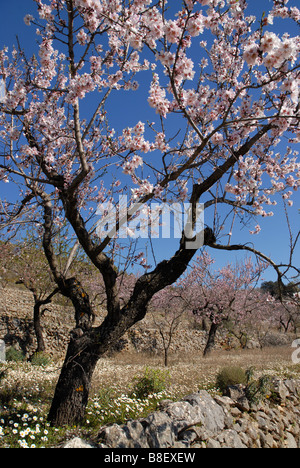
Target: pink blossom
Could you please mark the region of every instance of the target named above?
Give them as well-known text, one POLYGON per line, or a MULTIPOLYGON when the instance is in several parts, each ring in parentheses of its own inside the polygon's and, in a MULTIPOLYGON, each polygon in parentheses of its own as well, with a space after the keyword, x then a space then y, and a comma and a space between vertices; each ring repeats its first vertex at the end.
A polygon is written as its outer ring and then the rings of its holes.
POLYGON ((155 147, 161 151, 163 152, 167 151, 169 147, 168 146, 166 143, 165 138, 165 134, 161 132, 157 134, 155 140, 155 147))
POLYGON ((136 135, 138 136, 142 136, 144 134, 145 130, 145 125, 144 123, 140 121, 136 125, 133 130, 136 135))
POLYGON ((132 195, 133 200, 136 200, 142 197, 143 196, 148 195, 152 193, 154 188, 152 184, 147 180, 142 180, 140 184, 140 187, 135 189, 131 189, 132 195))
POLYGON ((183 80, 193 80, 195 75, 194 66, 194 62, 190 59, 185 56, 187 55, 183 55, 179 57, 177 61, 175 71, 176 69, 176 76, 179 83, 183 80))
POLYGON ((221 144, 223 143, 224 139, 223 135, 222 134, 217 132, 217 133, 214 134, 211 139, 211 142, 216 145, 221 144))
POLYGON ((212 4, 213 2, 213 0, 199 0, 197 1, 203 5, 203 6, 212 4))
POLYGON ((291 11, 291 16, 295 21, 299 22, 300 20, 300 11, 297 7, 293 7, 289 10, 291 11))
POLYGON ((164 117, 166 117, 167 113, 168 113, 170 108, 170 104, 168 100, 166 98, 166 94, 165 90, 160 87, 159 82, 159 78, 157 74, 154 74, 153 80, 151 86, 149 94, 148 102, 151 107, 155 108, 157 113, 164 117))
POLYGON ((257 44, 253 44, 255 45, 252 45, 246 49, 243 56, 244 60, 249 64, 247 65, 253 66, 257 64, 259 59, 259 47, 257 44))
POLYGON ((178 43, 182 36, 182 30, 178 25, 176 21, 169 20, 166 24, 165 27, 165 34, 168 41, 172 43, 178 43))
POLYGON ((272 51, 273 49, 278 47, 280 43, 278 36, 274 33, 266 31, 261 41, 260 48, 262 51, 268 53, 272 51))
POLYGON ((204 29, 204 26, 203 17, 201 13, 197 15, 196 15, 192 18, 189 21, 188 26, 188 30, 191 36, 194 37, 198 36, 203 33, 204 29))
POLYGON ((53 21, 54 17, 52 13, 52 9, 51 6, 47 5, 45 5, 40 2, 39 8, 38 13, 39 11, 39 15, 42 20, 46 20, 50 22, 53 21))
POLYGON ((24 23, 28 26, 32 25, 31 24, 34 19, 34 17, 32 15, 28 14, 24 17, 24 23))
POLYGON ((132 162, 132 164, 135 169, 138 168, 138 167, 143 165, 143 159, 139 156, 135 155, 132 159, 131 164, 132 162))
POLYGON ((164 192, 164 188, 159 185, 158 185, 154 187, 154 192, 153 190, 154 195, 156 198, 160 198, 161 197, 163 192, 164 192))
POLYGON ((79 33, 77 35, 77 39, 80 45, 84 45, 86 44, 88 40, 88 36, 84 30, 85 29, 81 29, 79 33))
POLYGON ((260 233, 261 232, 261 228, 260 225, 256 225, 255 228, 255 230, 254 231, 250 231, 251 236, 252 235, 256 235, 260 233))
POLYGON ((81 76, 74 79, 70 80, 69 90, 69 94, 67 98, 67 102, 74 103, 79 97, 79 99, 83 99, 87 93, 94 91, 96 87, 96 84, 92 78, 89 74, 86 73, 81 76))
POLYGON ((170 52, 166 52, 162 51, 157 56, 157 58, 162 64, 163 65, 167 67, 171 67, 174 63, 175 56, 174 54, 170 52))

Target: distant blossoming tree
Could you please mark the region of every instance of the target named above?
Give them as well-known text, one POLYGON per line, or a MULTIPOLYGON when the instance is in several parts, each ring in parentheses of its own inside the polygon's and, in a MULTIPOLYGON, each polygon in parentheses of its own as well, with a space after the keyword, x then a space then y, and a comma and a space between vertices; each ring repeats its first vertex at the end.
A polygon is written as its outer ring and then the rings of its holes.
MULTIPOLYGON (((1 146, 0 183, 16 183, 15 195, 1 200, 0 223, 7 235, 13 235, 19 221, 37 223, 43 238, 43 247, 55 281, 61 292, 73 301, 76 321, 48 419, 54 424, 72 424, 83 419, 88 399, 91 379, 100 356, 134 324, 144 318, 149 301, 157 292, 172 284, 183 274, 199 247, 186 248, 186 241, 194 240, 184 232, 173 257, 160 263, 152 270, 148 266, 136 282, 128 300, 122 305, 118 292, 118 273, 114 263, 115 235, 94 236, 97 205, 105 202, 113 204, 117 194, 128 194, 129 219, 136 214, 133 202, 145 207, 152 200, 168 202, 185 201, 192 205, 192 225, 197 226, 197 202, 204 203, 209 221, 209 207, 221 215, 225 210, 270 217, 269 207, 275 204, 275 195, 279 193, 291 204, 293 191, 298 189, 300 165, 292 146, 299 141, 299 37, 287 34, 300 17, 295 1, 273 0, 271 10, 257 19, 249 14, 246 0, 185 0, 181 2, 162 0, 35 0, 39 17, 26 16, 25 23, 37 25, 39 52, 29 57, 20 46, 10 52, 5 48, 0 51, 0 71, 7 90, 0 106, 1 146), (75 278, 61 273, 52 241, 55 232, 64 222, 68 223, 89 260, 102 275, 106 293, 107 316, 99 327, 93 327, 93 311, 87 294, 75 278), (120 109, 119 116, 124 121, 122 129, 115 129, 111 100, 126 92, 139 97, 134 125, 127 122, 127 108, 120 109), (277 18, 286 23, 286 34, 275 33, 277 18), (286 136, 290 140, 283 152, 275 149, 286 136)), ((211 228, 206 227, 203 241, 208 246, 221 248, 211 228)), ((112 233, 117 234, 123 224, 118 221, 112 233)), ((258 223, 252 233, 260 232, 258 223)), ((246 247, 235 245, 232 250, 246 247)))
POLYGON ((268 321, 270 324, 270 319, 274 306, 268 301, 269 295, 261 293, 257 288, 261 276, 267 265, 263 262, 259 262, 255 265, 249 258, 234 265, 230 264, 220 269, 216 270, 212 270, 213 260, 206 252, 201 257, 197 258, 190 272, 180 283, 183 289, 183 295, 188 305, 187 309, 198 319, 209 319, 210 323, 207 341, 204 351, 204 356, 208 355, 214 347, 216 334, 224 322, 232 322, 233 326, 236 330, 250 328, 250 324, 255 322, 260 323, 268 321))

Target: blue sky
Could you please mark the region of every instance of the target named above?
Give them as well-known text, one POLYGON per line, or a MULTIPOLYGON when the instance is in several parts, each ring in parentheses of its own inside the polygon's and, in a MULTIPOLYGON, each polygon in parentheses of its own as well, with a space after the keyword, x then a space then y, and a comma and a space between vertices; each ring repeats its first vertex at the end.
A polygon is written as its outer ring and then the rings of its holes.
MULTIPOLYGON (((279 197, 275 217, 263 219, 261 217, 258 221, 262 228, 262 232, 256 236, 249 236, 249 229, 237 223, 232 239, 232 243, 252 242, 254 247, 270 256, 274 261, 286 263, 289 259, 289 232, 287 226, 284 209, 281 197, 279 197)), ((36 15, 36 4, 31 0, 2 0, 1 5, 0 28, 0 50, 5 46, 11 47, 16 41, 17 34, 21 45, 31 55, 37 46, 36 42, 35 27, 27 27, 24 23, 24 16, 28 13, 36 15)), ((136 115, 136 110, 140 104, 131 93, 125 93, 121 103, 118 95, 111 101, 110 106, 114 126, 122 128, 133 125, 139 120, 136 115), (126 123, 124 112, 126 108, 126 123)), ((158 261, 173 254, 178 246, 178 240, 154 240, 153 243, 158 261)), ((299 213, 300 203, 300 192, 293 195, 294 206, 288 210, 290 224, 294 233, 300 229, 300 217, 299 213)), ((209 251, 216 260, 216 266, 221 266, 229 262, 233 262, 237 259, 244 257, 244 253, 209 251)), ((261 12, 269 9, 271 4, 270 0, 249 0, 251 12, 258 15, 258 7, 261 12)), ((275 279, 274 272, 270 269, 265 276, 266 280, 275 279)), ((0 184, 0 192, 12 190, 12 186, 0 184)), ((300 33, 296 26, 291 25, 290 35, 294 35, 300 33)), ((299 247, 295 256, 299 267, 300 251, 299 247)), ((206 213, 205 221, 208 225, 212 214, 206 213)), ((179 4, 181 0, 171 0, 169 4, 179 4)), ((277 32, 281 32, 280 22, 276 22, 277 32)), ((282 143, 279 149, 284 153, 286 145, 282 143)), ((149 263, 154 263, 149 252, 149 263)), ((149 82, 143 85, 149 89, 149 82)), ((296 4, 294 0, 290 3, 296 4)), ((149 246, 148 251, 152 251, 149 246)))

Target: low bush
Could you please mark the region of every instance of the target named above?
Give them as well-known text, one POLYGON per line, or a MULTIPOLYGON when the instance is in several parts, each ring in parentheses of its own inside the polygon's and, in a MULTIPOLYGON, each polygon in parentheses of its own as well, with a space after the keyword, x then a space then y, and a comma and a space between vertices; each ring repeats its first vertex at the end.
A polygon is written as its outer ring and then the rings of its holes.
POLYGON ((50 356, 45 353, 41 352, 35 354, 34 355, 31 360, 32 365, 39 366, 47 366, 51 363, 51 359, 50 356))
POLYGON ((232 366, 226 367, 221 370, 218 374, 216 380, 216 385, 219 390, 224 394, 229 386, 238 385, 240 384, 245 385, 248 383, 248 380, 246 371, 239 367, 232 366))
POLYGON ((266 398, 270 398, 271 394, 271 381, 272 379, 268 376, 262 376, 257 380, 251 380, 248 384, 245 390, 245 394, 248 400, 252 403, 257 403, 265 399, 266 398))
POLYGON ((148 397, 150 395, 158 393, 165 391, 168 384, 169 376, 169 372, 147 368, 146 369, 143 376, 134 378, 134 382, 130 396, 134 396, 136 398, 141 400, 148 397))
POLYGON ((22 351, 18 350, 13 347, 9 347, 6 352, 6 361, 9 362, 22 362, 26 360, 26 358, 22 351))

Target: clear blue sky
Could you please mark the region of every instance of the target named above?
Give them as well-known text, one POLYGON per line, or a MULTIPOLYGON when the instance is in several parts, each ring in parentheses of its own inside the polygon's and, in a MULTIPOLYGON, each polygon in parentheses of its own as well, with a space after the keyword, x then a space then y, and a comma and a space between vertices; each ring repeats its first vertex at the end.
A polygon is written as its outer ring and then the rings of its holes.
MULTIPOLYGON (((277 217, 257 220, 263 231, 257 236, 249 236, 249 230, 237 224, 232 239, 232 243, 253 242, 254 247, 272 257, 273 261, 286 263, 289 259, 289 234, 287 226, 281 197, 278 197, 277 217)), ((27 27, 24 23, 24 16, 29 13, 36 16, 36 4, 31 0, 2 0, 1 4, 0 27, 0 50, 5 46, 11 47, 16 41, 16 36, 18 36, 22 48, 28 51, 29 55, 33 53, 37 46, 36 42, 35 27, 27 27)), ((123 127, 133 125, 138 121, 135 111, 140 105, 130 93, 125 93, 122 108, 126 107, 126 121, 124 121, 124 114, 121 110, 121 106, 118 95, 111 105, 111 111, 113 115, 113 125, 123 127)), ((167 258, 178 248, 178 240, 152 240, 156 251, 157 259, 167 258)), ((300 207, 300 193, 296 193, 293 198, 294 206, 289 209, 290 223, 294 233, 300 229, 300 216, 298 211, 300 207)), ((216 266, 220 266, 246 255, 230 252, 211 251, 212 256, 216 259, 216 266)), ((258 14, 258 8, 261 12, 269 9, 271 4, 270 0, 249 0, 249 4, 253 14, 258 14)), ((0 195, 3 196, 3 190, 8 191, 14 187, 0 184, 0 195)), ((270 269, 264 278, 275 280, 275 275, 270 269)), ((293 35, 300 33, 296 26, 288 32, 293 35)), ((299 267, 300 261, 300 250, 298 247, 296 259, 299 267)), ((180 4, 180 0, 171 0, 170 5, 180 4)), ((278 150, 285 152, 284 142, 278 150)), ((210 214, 204 219, 209 225, 210 214)), ((151 256, 148 263, 153 263, 151 256)), ((280 23, 278 33, 280 31, 280 23)))

